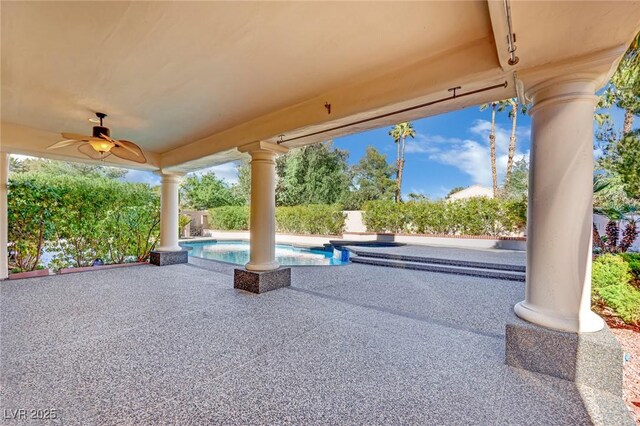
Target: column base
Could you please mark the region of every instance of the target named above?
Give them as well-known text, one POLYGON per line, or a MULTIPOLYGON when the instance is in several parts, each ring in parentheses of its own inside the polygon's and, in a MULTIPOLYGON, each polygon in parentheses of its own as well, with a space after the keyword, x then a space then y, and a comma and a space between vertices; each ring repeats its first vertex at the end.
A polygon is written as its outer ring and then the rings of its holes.
POLYGON ((556 377, 589 387, 605 391, 618 396, 622 396, 623 374, 623 352, 615 337, 606 326, 602 331, 590 333, 573 333, 556 331, 515 319, 506 325, 506 365, 556 377))
POLYGON ((250 262, 245 265, 245 269, 249 271, 261 272, 270 271, 278 269, 280 265, 277 261, 272 261, 274 262, 264 263, 260 263, 254 264, 250 262))
POLYGON ((188 250, 177 250, 175 251, 152 251, 150 254, 150 263, 159 266, 164 266, 176 264, 188 263, 188 250))
POLYGON ((279 268, 274 270, 260 272, 243 269, 234 269, 234 288, 258 294, 284 287, 291 286, 291 268, 279 268))
POLYGON ((523 301, 521 301, 514 306, 514 310, 517 316, 527 321, 553 330, 576 333, 596 332, 603 329, 605 325, 603 319, 596 314, 589 310, 584 312, 577 318, 569 318, 550 315, 539 310, 523 301))

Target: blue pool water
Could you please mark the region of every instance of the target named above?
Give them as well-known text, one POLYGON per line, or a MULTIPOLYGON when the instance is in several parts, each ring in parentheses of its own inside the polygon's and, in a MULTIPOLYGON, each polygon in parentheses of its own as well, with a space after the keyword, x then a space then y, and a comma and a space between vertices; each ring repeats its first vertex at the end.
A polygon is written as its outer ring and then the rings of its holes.
MULTIPOLYGON (((196 242, 182 243, 183 247, 191 248, 188 255, 196 257, 221 261, 241 265, 246 264, 249 260, 249 243, 242 241, 205 241, 203 242, 196 242)), ((340 265, 348 263, 341 260, 339 251, 335 254, 331 251, 316 250, 286 245, 277 244, 276 247, 276 259, 282 265, 292 266, 299 265, 340 265)))

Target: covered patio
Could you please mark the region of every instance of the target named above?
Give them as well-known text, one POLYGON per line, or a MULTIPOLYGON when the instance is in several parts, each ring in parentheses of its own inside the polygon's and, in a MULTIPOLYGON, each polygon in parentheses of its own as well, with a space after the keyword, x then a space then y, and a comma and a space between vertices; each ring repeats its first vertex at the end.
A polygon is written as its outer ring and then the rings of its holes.
POLYGON ((198 265, 140 266, 3 283, 1 304, 3 408, 55 408, 65 424, 436 424, 632 424, 621 400, 610 393, 504 364, 505 323, 517 321, 511 307, 525 296, 523 283, 352 264, 344 267, 298 267, 293 270, 291 287, 257 296, 230 288, 232 266, 205 260, 198 265))
MULTIPOLYGON (((636 2, 489 2, 330 3, 102 2, 2 2, 2 113, 0 141, 0 250, 7 251, 7 184, 10 153, 73 161, 93 161, 71 146, 53 151, 46 148, 60 140, 60 131, 88 133, 87 119, 97 112, 108 113, 113 136, 134 141, 143 149, 147 163, 137 164, 109 157, 103 163, 154 171, 162 177, 160 241, 149 266, 39 279, 25 283, 2 283, 2 388, 6 409, 59 407, 67 417, 83 423, 121 416, 123 423, 155 422, 159 413, 176 422, 288 422, 315 421, 392 422, 396 414, 406 422, 575 423, 614 418, 620 406, 620 354, 602 320, 590 310, 593 147, 593 115, 597 91, 607 82, 640 25, 640 10, 636 2), (275 158, 290 149, 348 134, 515 96, 532 107, 526 284, 522 284, 353 265, 328 270, 281 268, 275 260, 275 158), (183 174, 242 158, 251 158, 251 258, 245 268, 217 273, 191 265, 178 243, 178 187, 183 174), (260 290, 279 290, 255 296, 233 288, 260 290)), ((7 256, 0 256, 0 280, 7 277, 7 256)))

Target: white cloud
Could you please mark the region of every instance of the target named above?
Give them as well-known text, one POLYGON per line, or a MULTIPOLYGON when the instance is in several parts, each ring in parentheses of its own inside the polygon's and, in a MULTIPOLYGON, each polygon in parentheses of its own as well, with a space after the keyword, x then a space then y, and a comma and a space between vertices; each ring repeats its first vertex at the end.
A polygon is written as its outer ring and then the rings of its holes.
POLYGON ((230 162, 211 167, 195 172, 196 174, 200 175, 212 172, 219 178, 224 180, 230 184, 234 184, 238 182, 237 162, 230 162))
MULTIPOLYGON (((478 137, 473 139, 448 138, 437 135, 418 135, 415 146, 410 149, 407 144, 407 152, 426 154, 430 160, 455 167, 472 178, 473 183, 491 187, 492 181, 490 155, 489 138, 491 123, 485 120, 475 120, 468 132, 478 137)), ((508 155, 508 148, 510 137, 510 129, 506 129, 497 124, 495 128, 496 152, 496 167, 499 181, 503 180, 506 170, 508 155)), ((517 133, 517 141, 521 143, 530 137, 530 129, 519 129, 517 133)), ((525 156, 528 157, 528 152, 524 153, 516 149, 514 161, 525 156)))
POLYGON ((129 170, 123 179, 128 182, 146 183, 152 186, 160 185, 160 177, 154 173, 150 171, 134 170, 129 170))
POLYGON ((456 138, 447 138, 440 135, 431 135, 417 134, 415 139, 406 141, 405 153, 423 153, 430 154, 439 152, 440 148, 438 145, 447 144, 458 144, 462 142, 462 139, 456 138))

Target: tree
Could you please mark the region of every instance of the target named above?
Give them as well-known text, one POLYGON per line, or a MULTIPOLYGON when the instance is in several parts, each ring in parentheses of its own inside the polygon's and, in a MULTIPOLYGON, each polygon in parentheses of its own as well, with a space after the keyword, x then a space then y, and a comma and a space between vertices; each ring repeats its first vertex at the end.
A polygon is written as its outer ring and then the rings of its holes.
POLYGON ((522 158, 514 163, 512 175, 509 184, 505 181, 500 192, 501 197, 509 199, 526 199, 528 195, 529 164, 525 158, 522 158))
POLYGON ((640 32, 635 38, 627 50, 616 70, 599 99, 595 118, 599 126, 596 135, 599 141, 605 144, 605 154, 608 149, 612 149, 619 140, 633 130, 634 117, 640 114, 640 32), (607 110, 614 105, 624 110, 624 117, 622 129, 619 134, 614 128, 614 124, 607 110))
POLYGON ((183 182, 181 186, 182 204, 186 207, 198 210, 205 210, 210 208, 240 204, 233 194, 228 184, 211 172, 200 176, 196 174, 187 177, 183 182))
POLYGON ((624 186, 624 190, 627 196, 639 202, 640 202, 640 131, 627 133, 615 146, 613 154, 614 158, 612 166, 614 171, 619 175, 624 186))
POLYGON ((67 162, 37 158, 28 158, 21 160, 11 157, 10 167, 12 171, 17 173, 36 172, 53 175, 81 176, 82 177, 103 177, 111 179, 118 179, 122 178, 127 174, 128 170, 126 169, 95 164, 72 162, 67 162))
POLYGON ((348 155, 347 151, 337 149, 333 147, 331 142, 325 142, 293 149, 276 160, 277 181, 276 188, 276 203, 280 206, 291 206, 305 204, 332 204, 337 203, 344 199, 349 186, 349 179, 347 173, 347 161, 348 155))
POLYGON ((419 193, 412 192, 408 194, 408 198, 410 202, 425 202, 429 201, 429 199, 427 195, 420 193, 419 193))
POLYGON ((392 200, 394 197, 396 185, 392 177, 396 172, 395 168, 387 162, 386 155, 382 154, 373 146, 367 146, 365 156, 360 159, 359 163, 351 167, 350 173, 351 185, 351 189, 344 204, 346 209, 353 210, 360 210, 365 202, 375 200, 392 200))
POLYGON ((498 111, 501 112, 509 106, 510 107, 509 116, 512 121, 512 125, 508 152, 508 156, 505 180, 505 188, 509 188, 512 171, 514 157, 516 149, 517 127, 517 118, 518 112, 526 115, 527 109, 527 105, 519 105, 517 98, 511 98, 499 102, 498 111))
POLYGON ((491 121, 491 127, 489 137, 490 151, 490 155, 492 178, 492 185, 494 198, 498 196, 497 170, 496 165, 496 158, 495 135, 495 126, 496 110, 499 102, 493 102, 490 104, 485 104, 481 105, 480 110, 482 111, 486 109, 490 105, 492 110, 491 121))
POLYGON ((509 187, 513 167, 513 163, 516 150, 517 132, 517 118, 518 112, 525 114, 527 111, 527 105, 520 105, 516 97, 481 105, 480 110, 484 112, 490 105, 492 109, 491 128, 489 137, 491 162, 492 178, 494 197, 498 196, 498 182, 496 162, 495 127, 496 112, 502 112, 509 109, 509 117, 512 123, 511 131, 508 149, 508 155, 505 179, 505 187, 509 187))
POLYGON ((10 157, 9 171, 12 173, 23 173, 27 171, 27 168, 22 160, 20 160, 16 157, 12 155, 10 157))
POLYGON ((237 165, 238 177, 238 181, 232 188, 232 192, 234 196, 239 203, 246 205, 250 203, 251 189, 251 168, 249 160, 243 160, 237 165))
POLYGON ((396 164, 397 170, 396 189, 395 200, 397 203, 401 202, 401 192, 403 173, 405 158, 405 142, 407 137, 415 138, 416 133, 411 122, 404 122, 394 126, 389 132, 389 134, 397 145, 397 160, 396 164))
POLYGON ((460 186, 456 186, 449 191, 445 197, 445 199, 450 197, 452 195, 465 189, 466 189, 466 187, 460 186))

